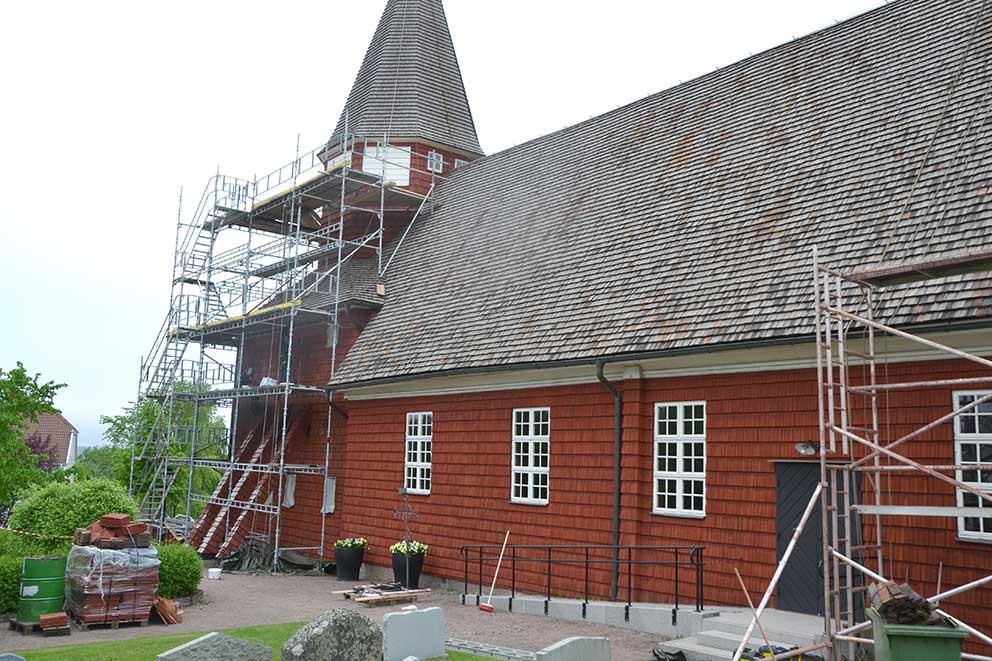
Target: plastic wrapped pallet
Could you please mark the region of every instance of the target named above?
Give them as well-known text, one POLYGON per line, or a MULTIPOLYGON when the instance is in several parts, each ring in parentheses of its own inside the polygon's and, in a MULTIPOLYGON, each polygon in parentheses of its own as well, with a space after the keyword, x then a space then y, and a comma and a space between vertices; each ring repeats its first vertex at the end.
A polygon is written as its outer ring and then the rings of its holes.
POLYGON ((75 620, 87 624, 94 624, 137 621, 145 621, 149 618, 159 581, 159 562, 155 548, 100 549, 94 546, 73 546, 68 557, 65 582, 65 595, 66 609, 75 620))

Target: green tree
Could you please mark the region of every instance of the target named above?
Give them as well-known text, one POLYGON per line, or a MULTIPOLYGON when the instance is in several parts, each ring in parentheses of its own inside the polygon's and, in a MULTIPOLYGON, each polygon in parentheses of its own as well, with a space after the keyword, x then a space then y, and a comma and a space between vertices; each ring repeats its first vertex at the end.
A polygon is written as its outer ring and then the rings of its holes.
MULTIPOLYGON (((195 454, 200 459, 224 459, 227 455, 225 420, 216 412, 216 406, 210 403, 199 404, 179 398, 172 401, 171 410, 164 409, 160 399, 150 397, 142 400, 139 406, 131 402, 119 416, 101 416, 100 422, 106 426, 103 437, 116 452, 112 455, 114 479, 126 487, 129 483, 132 450, 140 451, 140 446, 152 431, 160 438, 168 438, 168 457, 188 458, 193 450, 194 435, 196 440, 195 454), (195 419, 198 433, 192 434, 195 419), (173 433, 167 434, 170 427, 173 433)), ((190 476, 188 466, 183 466, 179 470, 166 501, 166 515, 180 515, 186 512, 186 490, 190 476)), ((197 467, 193 473, 193 494, 210 495, 221 478, 220 472, 211 468, 197 467)), ((140 503, 150 485, 139 479, 151 458, 135 462, 134 496, 140 503)), ((206 387, 188 383, 180 383, 174 386, 176 393, 187 394, 205 391, 206 387)), ((204 505, 194 501, 191 510, 193 517, 198 516, 204 505)))
POLYGON ((121 448, 110 445, 84 448, 79 454, 72 470, 76 477, 83 480, 101 478, 112 480, 126 487, 128 479, 128 467, 130 459, 130 453, 121 448))
POLYGON ((26 486, 46 479, 45 473, 37 467, 39 457, 33 454, 25 441, 24 432, 31 424, 37 421, 40 414, 58 412, 53 403, 56 393, 66 385, 50 381, 44 383, 40 381, 40 373, 30 376, 22 363, 17 362, 17 366, 11 371, 0 370, 0 523, 4 522, 19 492, 26 486))

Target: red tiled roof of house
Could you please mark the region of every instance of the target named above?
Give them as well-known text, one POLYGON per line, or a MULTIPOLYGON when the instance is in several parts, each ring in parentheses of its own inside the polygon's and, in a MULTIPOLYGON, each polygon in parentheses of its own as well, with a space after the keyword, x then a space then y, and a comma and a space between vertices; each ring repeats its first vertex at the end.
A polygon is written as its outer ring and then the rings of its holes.
POLYGON ((54 456, 49 456, 50 460, 61 465, 67 463, 67 456, 69 451, 73 433, 78 434, 78 430, 60 414, 40 414, 37 422, 25 430, 24 437, 28 438, 37 432, 43 440, 47 442, 54 456))

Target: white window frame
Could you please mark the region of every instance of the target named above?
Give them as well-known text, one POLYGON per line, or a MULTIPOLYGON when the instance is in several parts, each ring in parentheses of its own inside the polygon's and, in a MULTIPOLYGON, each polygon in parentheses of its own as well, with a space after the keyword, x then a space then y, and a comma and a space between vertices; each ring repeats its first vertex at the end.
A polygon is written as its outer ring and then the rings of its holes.
POLYGON ((406 414, 405 442, 404 447, 404 479, 403 483, 407 493, 417 495, 429 495, 431 491, 432 477, 432 452, 433 412, 410 412, 406 414))
POLYGON ((445 160, 442 153, 433 150, 427 153, 427 170, 434 173, 441 174, 444 170, 445 160))
POLYGON ((550 434, 551 424, 549 407, 514 408, 511 417, 511 469, 510 500, 514 503, 544 506, 548 505, 550 492, 550 434), (543 492, 543 497, 533 495, 543 492))
MULTIPOLYGON (((692 518, 704 518, 706 514, 706 435, 707 421, 705 401, 684 401, 680 402, 655 402, 653 422, 652 507, 653 514, 692 518), (686 429, 686 407, 697 407, 702 407, 702 426, 701 433, 694 427, 689 433, 686 429), (675 430, 673 434, 667 423, 665 429, 661 428, 659 416, 662 409, 676 408, 675 430), (684 498, 701 498, 701 509, 685 506, 684 498), (669 482, 674 481, 675 492, 659 490, 659 480, 666 480, 666 487, 670 486, 669 482), (661 443, 666 444, 665 453, 666 463, 663 467, 659 465, 661 443), (664 506, 659 505, 659 497, 662 493, 668 498, 674 497, 674 507, 666 501, 664 506), (690 482, 693 489, 700 488, 700 493, 685 494, 686 482, 690 482), (670 457, 668 445, 675 445, 675 457, 670 457), (695 453, 701 449, 701 457, 695 453), (697 470, 700 461, 702 470, 697 470), (670 462, 674 458, 674 467, 670 462)), ((696 422, 699 418, 691 417, 687 419, 696 422)))
POLYGON ((456 169, 468 164, 469 160, 459 159, 456 158, 454 162, 454 169, 456 169))
MULTIPOLYGON (((980 431, 977 408, 970 411, 956 416, 953 421, 955 463, 959 465, 974 463, 992 463, 991 461, 982 462, 982 445, 992 446, 992 433, 980 431), (974 460, 964 458, 964 445, 977 445, 974 460), (975 420, 975 432, 967 432, 963 430, 964 420, 968 418, 975 420)), ((958 539, 969 541, 992 542, 992 524, 988 525, 982 519, 992 519, 992 505, 960 489, 956 489, 956 503, 958 507, 979 507, 989 510, 989 517, 981 517, 978 521, 979 528, 988 527, 987 531, 966 530, 966 520, 976 517, 957 517, 958 539), (966 498, 974 501, 965 505, 966 498)), ((982 482, 982 472, 966 477, 975 477, 974 481, 970 479, 965 480, 966 471, 958 470, 956 476, 957 480, 964 482, 983 492, 992 493, 992 482, 982 482)), ((992 391, 955 391, 952 395, 952 410, 956 410, 963 405, 959 400, 964 396, 981 397, 987 395, 992 391)), ((987 403, 979 407, 990 405, 987 403)))

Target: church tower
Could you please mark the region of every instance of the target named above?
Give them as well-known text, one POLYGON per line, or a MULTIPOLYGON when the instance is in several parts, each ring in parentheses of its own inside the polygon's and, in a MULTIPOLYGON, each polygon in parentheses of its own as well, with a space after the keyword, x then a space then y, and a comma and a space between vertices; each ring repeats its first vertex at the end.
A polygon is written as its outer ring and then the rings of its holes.
POLYGON ((457 167, 484 154, 479 142, 441 0, 388 0, 387 4, 325 153, 329 163, 348 154, 353 167, 385 176, 389 183, 423 193, 438 176, 446 176, 457 167))

